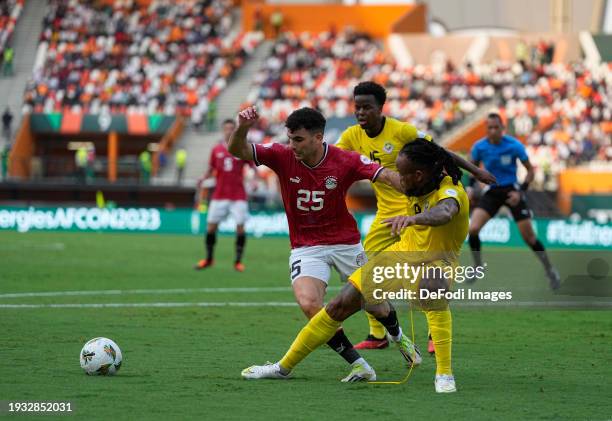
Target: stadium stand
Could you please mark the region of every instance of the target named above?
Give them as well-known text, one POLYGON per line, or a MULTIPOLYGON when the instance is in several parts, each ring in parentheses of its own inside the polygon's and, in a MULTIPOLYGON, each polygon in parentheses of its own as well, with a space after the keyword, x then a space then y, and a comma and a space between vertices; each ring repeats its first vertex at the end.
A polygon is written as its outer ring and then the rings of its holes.
POLYGON ((242 65, 246 57, 261 40, 261 33, 232 33, 231 1, 156 1, 148 5, 133 1, 112 2, 50 1, 50 11, 44 19, 39 48, 40 61, 36 66, 24 97, 24 111, 46 112, 72 111, 96 114, 104 111, 121 113, 126 112, 176 114, 191 117, 198 123, 206 113, 209 102, 217 96, 237 68, 242 65))
POLYGON ((254 84, 248 98, 248 103, 259 103, 263 118, 270 124, 265 128, 268 135, 280 134, 278 124, 296 107, 307 105, 319 107, 327 116, 345 117, 352 114, 351 103, 352 87, 362 80, 373 80, 386 86, 388 91, 388 101, 385 107, 385 112, 398 118, 412 122, 421 128, 439 135, 460 122, 483 102, 492 98, 495 93, 493 86, 486 84, 474 74, 469 65, 457 70, 450 64, 443 66, 416 66, 402 70, 376 41, 365 34, 349 31, 336 34, 331 32, 314 35, 307 33, 284 33, 276 42, 264 66, 254 78, 254 84))
POLYGON ((24 6, 24 0, 4 0, 0 2, 0 60, 2 60, 3 53, 14 31, 15 26, 24 6))
POLYGON ((610 101, 612 93, 612 69, 609 62, 590 69, 579 63, 569 64, 549 64, 534 66, 529 66, 524 63, 516 63, 514 67, 516 81, 503 87, 501 91, 500 108, 506 115, 508 120, 509 132, 527 143, 530 156, 536 170, 535 186, 540 189, 553 191, 557 189, 557 176, 563 169, 579 165, 608 163, 612 162, 612 127, 610 123, 612 116, 612 105, 610 101))
POLYGON ((612 108, 610 103, 612 72, 609 64, 605 63, 594 69, 588 69, 582 64, 552 64, 553 45, 542 42, 530 46, 524 45, 525 56, 512 63, 498 61, 473 65, 469 63, 457 66, 448 61, 433 65, 417 65, 401 69, 378 43, 366 35, 349 31, 337 34, 284 33, 276 42, 262 69, 255 77, 247 102, 259 104, 263 120, 251 139, 256 142, 282 139, 284 135, 282 123, 291 110, 301 106, 317 106, 327 115, 342 118, 352 114, 350 97, 352 86, 362 80, 373 80, 387 87, 388 96, 385 113, 414 124, 438 137, 463 121, 482 104, 494 99, 508 119, 509 132, 527 143, 536 171, 535 189, 552 191, 557 190, 557 174, 565 168, 591 162, 609 162, 612 158, 612 145, 610 140, 612 108))

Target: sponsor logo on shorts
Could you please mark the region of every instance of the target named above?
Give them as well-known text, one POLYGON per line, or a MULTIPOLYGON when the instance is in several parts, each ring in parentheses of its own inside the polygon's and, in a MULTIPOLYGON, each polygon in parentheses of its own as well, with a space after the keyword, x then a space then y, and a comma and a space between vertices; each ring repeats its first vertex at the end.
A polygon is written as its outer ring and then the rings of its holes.
POLYGON ((328 190, 332 190, 336 188, 338 183, 337 178, 333 176, 329 176, 325 178, 325 186, 328 190))

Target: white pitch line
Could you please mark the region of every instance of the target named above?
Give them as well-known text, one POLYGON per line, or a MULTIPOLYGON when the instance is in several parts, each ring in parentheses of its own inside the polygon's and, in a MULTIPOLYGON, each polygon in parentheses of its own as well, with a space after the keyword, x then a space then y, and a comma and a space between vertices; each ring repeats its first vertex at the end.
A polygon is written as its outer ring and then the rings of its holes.
MULTIPOLYGON (((59 303, 37 304, 0 304, 0 309, 28 309, 51 308, 164 308, 189 307, 293 307, 298 305, 294 302, 158 302, 144 303, 59 303)), ((570 301, 548 302, 526 301, 514 301, 516 302, 493 303, 464 302, 460 303, 455 302, 454 307, 485 307, 489 308, 496 307, 508 308, 517 307, 532 307, 536 308, 540 307, 554 308, 558 307, 575 308, 600 308, 612 308, 612 302, 576 302, 570 301)))
MULTIPOLYGON (((38 292, 9 293, 0 294, 0 299, 5 298, 45 297, 74 296, 120 295, 141 294, 159 295, 160 294, 177 294, 200 293, 256 293, 279 292, 292 292, 292 287, 227 287, 211 288, 185 288, 163 289, 144 289, 122 290, 100 290, 60 291, 38 292)), ((326 289, 333 291, 339 290, 341 287, 331 286, 326 289)))
POLYGON ((0 304, 0 309, 27 309, 50 308, 120 308, 124 307, 152 308, 195 307, 292 307, 298 305, 294 302, 154 302, 150 303, 98 303, 76 304, 0 304))

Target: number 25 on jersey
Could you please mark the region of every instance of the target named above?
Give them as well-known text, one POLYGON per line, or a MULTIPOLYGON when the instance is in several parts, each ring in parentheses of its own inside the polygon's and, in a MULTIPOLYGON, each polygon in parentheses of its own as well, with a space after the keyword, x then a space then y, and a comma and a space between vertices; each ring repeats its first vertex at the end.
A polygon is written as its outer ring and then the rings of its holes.
POLYGON ((297 209, 308 212, 309 211, 318 211, 322 209, 324 204, 323 194, 326 192, 322 191, 311 191, 303 189, 299 189, 297 193, 298 194, 297 201, 297 209), (309 202, 313 202, 309 205, 309 202))

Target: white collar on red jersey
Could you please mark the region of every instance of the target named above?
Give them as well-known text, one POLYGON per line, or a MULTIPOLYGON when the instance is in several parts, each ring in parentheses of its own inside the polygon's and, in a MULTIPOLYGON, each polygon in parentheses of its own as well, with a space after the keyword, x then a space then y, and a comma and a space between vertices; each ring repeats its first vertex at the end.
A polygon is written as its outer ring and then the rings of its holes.
POLYGON ((300 161, 301 163, 309 169, 315 169, 320 166, 322 165, 322 164, 325 160, 328 154, 328 149, 329 151, 328 144, 325 142, 323 142, 324 148, 324 154, 318 163, 311 167, 302 161, 300 161))

